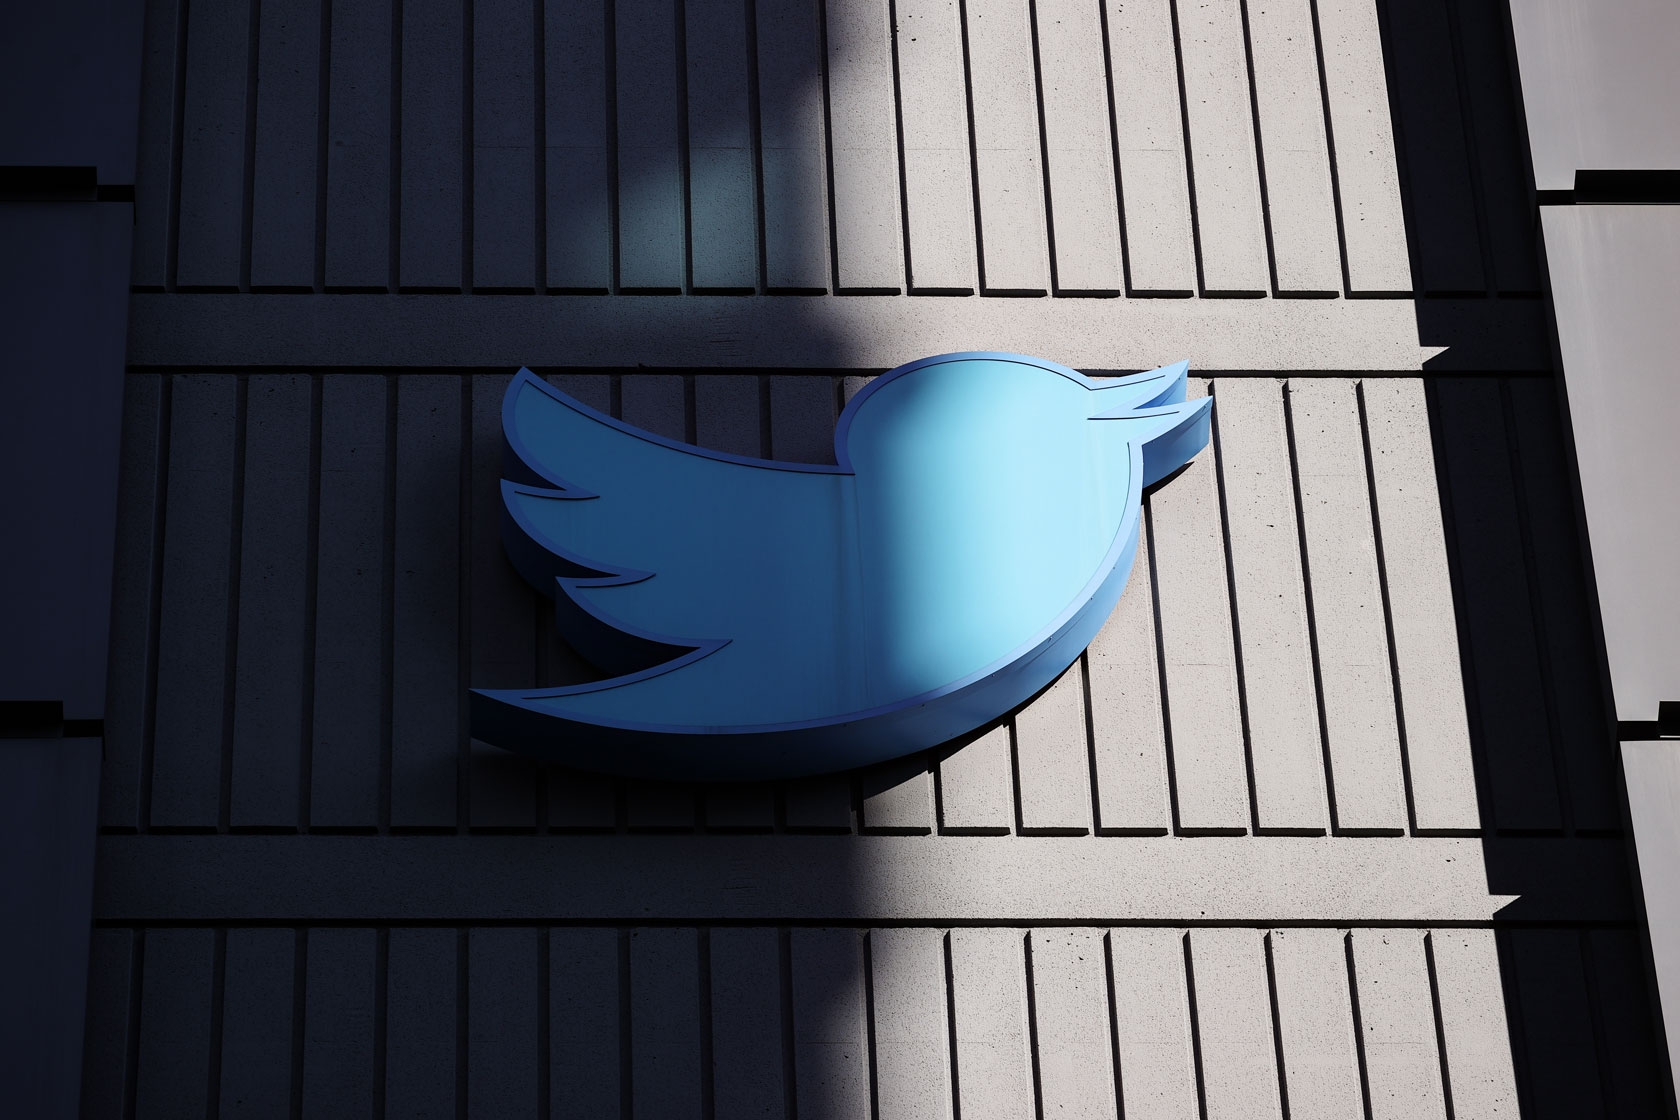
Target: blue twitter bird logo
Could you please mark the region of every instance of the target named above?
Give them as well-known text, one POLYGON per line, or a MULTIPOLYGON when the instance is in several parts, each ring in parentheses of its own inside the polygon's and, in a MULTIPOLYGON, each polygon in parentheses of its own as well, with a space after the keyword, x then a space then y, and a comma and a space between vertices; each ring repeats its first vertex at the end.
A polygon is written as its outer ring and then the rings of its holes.
POLYGON ((835 435, 837 467, 740 458, 666 440, 602 415, 521 369, 505 396, 504 542, 510 559, 528 581, 554 598, 560 632, 609 679, 558 688, 475 691, 472 702, 473 734, 486 742, 587 769, 630 775, 710 780, 790 777, 858 766, 936 745, 995 721, 1059 677, 1095 636, 1124 589, 1137 544, 1142 489, 1180 468, 1208 442, 1211 399, 1185 401, 1186 362, 1119 379, 1095 380, 1052 362, 1013 354, 960 352, 909 363, 873 380, 844 410, 835 435))

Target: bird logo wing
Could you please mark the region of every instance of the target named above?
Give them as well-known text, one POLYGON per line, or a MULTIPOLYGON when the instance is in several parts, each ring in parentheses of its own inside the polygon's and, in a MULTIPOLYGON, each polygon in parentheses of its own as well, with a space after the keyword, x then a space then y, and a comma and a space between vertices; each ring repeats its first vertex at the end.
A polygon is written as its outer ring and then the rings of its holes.
POLYGON ((1135 552, 1141 490, 1182 466, 1209 438, 1209 400, 1185 401, 1186 362, 1118 379, 1093 380, 1065 367, 1017 354, 948 354, 897 368, 873 381, 848 404, 835 434, 837 466, 776 463, 707 451, 643 432, 575 401, 522 369, 505 396, 504 540, 510 560, 533 585, 553 595, 561 635, 611 678, 558 688, 474 692, 474 735, 486 741, 591 769, 664 777, 765 778, 840 769, 925 748, 981 726, 1028 699, 1075 660, 1119 598, 1135 552))

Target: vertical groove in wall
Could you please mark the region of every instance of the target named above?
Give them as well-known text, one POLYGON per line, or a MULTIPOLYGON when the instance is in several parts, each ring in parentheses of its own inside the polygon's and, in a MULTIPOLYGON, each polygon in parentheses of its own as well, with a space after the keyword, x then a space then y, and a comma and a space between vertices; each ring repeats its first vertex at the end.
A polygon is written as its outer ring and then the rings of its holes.
POLYGON ((1266 251, 1271 296, 1278 297, 1280 293, 1277 269, 1277 257, 1271 218, 1270 197, 1267 180, 1263 138, 1255 72, 1248 0, 1238 0, 1246 83, 1250 116, 1263 235, 1266 251))
POLYGON ((798 1116, 796 1041, 793 1010, 794 995, 792 981, 791 952, 791 930, 785 927, 777 928, 778 1019, 781 1069, 785 1115, 791 1120, 798 1116))
POLYGON ((468 293, 474 292, 474 190, 475 156, 474 101, 475 67, 474 24, 474 0, 463 0, 462 53, 461 127, 462 131, 461 292, 468 293))
POLYGON ((307 982, 308 960, 308 929, 302 925, 293 929, 292 991, 291 996, 289 1099, 288 1116, 293 1120, 303 1120, 303 1094, 305 1031, 309 993, 307 982))
POLYGON ((988 293, 985 259, 985 241, 983 231, 982 206, 973 91, 974 80, 971 56, 967 0, 956 0, 966 132, 967 154, 969 173, 969 187, 973 201, 973 223, 976 294, 983 296, 988 293))
POLYGON ((1163 756, 1169 811, 1169 824, 1173 835, 1182 835, 1170 702, 1170 684, 1165 668, 1164 632, 1162 626, 1161 602, 1152 507, 1146 495, 1142 503, 1140 518, 1140 531, 1148 559, 1152 618, 1162 729, 1163 756))
POLYGON ((1618 1108, 1614 1080, 1610 1072, 1612 1068, 1610 1048, 1605 1028, 1600 987, 1597 980, 1597 964, 1589 930, 1581 929, 1576 932, 1589 1008, 1590 1026, 1596 1062, 1600 1077, 1600 1090, 1607 1117, 1616 1117, 1628 1114, 1618 1108))
POLYGON ((604 81, 607 193, 610 257, 609 292, 615 295, 621 291, 621 248, 620 149, 618 133, 616 0, 601 0, 603 7, 604 81))
POLYGON ((1189 1024, 1190 1047, 1199 1120, 1208 1120, 1207 1097, 1200 1019, 1197 1003, 1197 993, 1191 936, 1187 930, 1180 935, 1181 958, 1189 1024))
POLYGON ((1115 979, 1115 960, 1112 931, 1105 931, 1102 936, 1103 966, 1103 981, 1105 990, 1108 1034, 1112 1075, 1112 1086, 1113 1096, 1122 1119, 1125 1113, 1124 1073, 1119 1030, 1119 1015, 1115 979))
POLYGON ((1389 663, 1390 679, 1395 708, 1396 731, 1408 833, 1416 835, 1417 823, 1405 710, 1405 694, 1402 689, 1384 542, 1381 506, 1379 502, 1364 382, 1358 380, 1355 384, 1355 398, 1361 441, 1368 500, 1372 523, 1374 551, 1389 663))
POLYGON ((214 930, 214 943, 209 1007, 210 1014, 207 1088, 205 1098, 207 1120, 219 1120, 226 1011, 225 1007, 227 950, 227 928, 219 927, 214 930))
MULTIPOLYGON (((1235 557, 1232 545, 1225 462, 1220 442, 1221 420, 1216 404, 1210 412, 1210 437, 1206 453, 1211 455, 1217 495, 1231 629, 1239 724, 1241 732, 1250 830, 1258 836, 1261 830, 1256 784, 1240 614, 1235 575, 1235 557)), ((1210 398, 1217 395, 1217 381, 1210 381, 1208 387, 1210 398)), ((1276 289, 1274 266, 1273 288, 1276 289)))
POLYGON ((945 1039, 951 1114, 949 1120, 962 1120, 961 1068, 959 1061, 958 1028, 955 1003, 955 985, 952 953, 951 930, 941 931, 940 940, 946 1035, 945 1039))
POLYGON ((382 667, 380 719, 381 723, 378 792, 378 830, 382 835, 389 832, 392 820, 395 713, 395 645, 394 630, 395 602, 396 472, 400 375, 386 374, 385 379, 385 423, 383 443, 383 521, 381 570, 381 643, 382 667))
POLYGON ((229 566, 226 608, 227 615, 224 657, 219 789, 216 831, 224 833, 229 829, 231 812, 239 627, 239 605, 243 560, 244 495, 247 446, 249 380, 248 374, 238 374, 235 404, 234 454, 231 507, 229 521, 229 566))
MULTIPOLYGON (((1038 0, 1026 0, 1039 149, 1050 296, 1059 295, 1060 282, 1056 243, 1051 167, 1045 105, 1043 64, 1040 45, 1038 0)), ((976 209, 978 214, 980 200, 976 198, 976 209)))
POLYGON ((905 142, 902 84, 900 73, 899 24, 896 0, 885 0, 887 11, 889 66, 893 108, 894 150, 896 154, 899 224, 898 233, 901 245, 904 274, 904 294, 916 294, 919 285, 915 283, 913 248, 910 232, 910 198, 908 186, 908 153, 905 142))
POLYGON ((1472 95, 1467 76, 1457 0, 1442 0, 1454 70, 1454 84, 1459 122, 1463 128, 1466 154, 1465 169, 1472 198, 1485 293, 1490 296, 1495 294, 1497 271, 1495 267, 1486 192, 1480 162, 1474 155, 1477 151, 1474 112, 1471 106, 1472 95))
POLYGON ((386 1100, 389 1077, 389 967, 390 927, 379 927, 375 933, 373 1047, 372 1093, 373 1105, 372 1115, 377 1118, 386 1117, 386 1100))
MULTIPOLYGON (((534 266, 533 289, 537 295, 548 294, 547 123, 547 82, 546 49, 547 40, 545 0, 531 0, 533 53, 532 64, 533 124, 533 254, 534 266)), ((542 1108, 548 1108, 545 1096, 542 1108)), ((539 826, 544 817, 539 813, 539 826)))
POLYGON ((687 19, 686 0, 672 0, 674 24, 675 112, 677 127, 677 152, 682 221, 681 245, 682 256, 680 290, 682 294, 694 294, 692 189, 687 51, 687 19))
POLYGON ((245 293, 251 291, 255 168, 257 118, 259 47, 262 10, 262 0, 250 0, 247 55, 241 196, 241 214, 238 277, 238 290, 245 293))
POLYGON ((1127 227, 1124 179, 1118 126, 1112 43, 1107 3, 1098 0, 1097 7, 1100 35, 1108 134, 1110 145, 1112 179, 1115 193, 1118 236, 1120 249, 1121 295, 1130 297, 1134 294, 1131 267, 1131 249, 1127 227))
POLYGON ((308 832, 312 821, 312 802, 315 720, 317 650, 317 620, 319 575, 322 438, 324 386, 321 374, 310 376, 309 460, 307 470, 307 499, 304 584, 300 714, 299 725, 300 733, 296 824, 299 832, 308 832))
POLYGON ((1356 960, 1351 932, 1344 931, 1342 937, 1347 984, 1355 1043, 1355 1051, 1363 1114, 1364 1120, 1373 1120, 1372 1097, 1366 1050, 1366 1040, 1358 989, 1356 960))
POLYGON ((1474 644, 1469 626, 1469 611, 1461 574, 1463 566, 1451 477, 1445 460, 1445 440, 1441 418, 1444 405, 1437 386, 1432 379, 1424 378, 1422 384, 1428 413, 1433 467, 1440 504, 1446 557, 1451 575, 1450 582, 1466 708, 1466 716, 1481 827, 1491 831, 1498 823, 1495 804, 1493 800, 1474 644))
POLYGON ((190 6, 190 0, 179 0, 174 78, 170 162, 170 181, 168 189, 168 210, 165 252, 165 289, 171 292, 177 290, 182 171, 184 142, 186 87, 187 79, 190 6))
POLYGON ((1341 182, 1330 101, 1318 0, 1307 0, 1313 36, 1313 46, 1321 109, 1326 141, 1326 150, 1341 275, 1343 298, 1351 298, 1352 290, 1341 182))
POLYGON ((1184 145, 1186 181, 1196 279, 1196 296, 1205 299, 1208 295, 1203 261, 1202 240, 1194 170, 1194 140, 1190 127, 1180 20, 1177 0, 1168 0, 1168 6, 1178 86, 1178 96, 1184 145))
POLYGON ((1033 953, 1033 936, 1030 931, 1021 935, 1026 1018, 1027 1045, 1035 1116, 1035 1120, 1044 1120, 1043 1074, 1040 1061, 1039 1028, 1034 980, 1033 953))
POLYGON ((1433 1039, 1437 1052, 1446 1120, 1455 1120, 1455 1113, 1446 1039, 1434 948, 1433 935, 1426 931, 1422 939, 1434 1034, 1433 1039))
POLYGON ((1575 808, 1569 779, 1567 755, 1560 739, 1561 728, 1556 699, 1558 683, 1554 679, 1550 645, 1528 497, 1509 378, 1499 378, 1500 417, 1510 470, 1513 501, 1521 546, 1523 569, 1528 592, 1529 615, 1534 631, 1537 665, 1542 687, 1540 700, 1544 708, 1555 792, 1563 831, 1567 834, 1575 833, 1575 808))
POLYGON ((833 140, 828 19, 828 0, 815 0, 818 32, 818 73, 820 77, 821 93, 825 203, 826 241, 829 256, 828 294, 836 294, 840 291, 837 208, 835 204, 835 165, 833 140))
POLYGON ((469 1104, 470 1080, 470 963, 470 928, 462 926, 456 930, 455 993, 455 1044, 454 1048, 455 1070, 455 1120, 471 1120, 469 1104))
MULTIPOLYGON (((1408 235, 1406 239, 1413 296, 1426 295, 1427 282, 1422 272, 1417 228, 1418 216, 1412 189, 1408 154, 1405 141, 1406 124, 1402 117, 1395 83, 1386 83, 1389 112, 1396 165, 1396 181, 1408 235)), ((1385 68, 1388 73, 1396 72, 1397 64, 1387 0, 1374 0, 1385 68)))
POLYGON ((138 1076, 144 988, 145 944, 145 930, 137 927, 132 934, 133 940, 130 962, 130 984, 127 1008, 127 1028, 123 1066, 123 1120, 136 1120, 138 1076))
POLYGON ((1270 1026, 1273 1044, 1273 1056, 1279 1094, 1280 1109, 1282 1120, 1289 1120, 1291 1113, 1287 1067, 1285 1057, 1273 941, 1274 931, 1268 930, 1262 934, 1262 943, 1270 1026))
POLYGON ((457 664, 456 696, 461 699, 457 702, 456 808, 455 831, 465 833, 471 825, 472 752, 471 747, 470 707, 465 698, 470 695, 473 628, 473 554, 471 532, 474 499, 472 483, 473 431, 472 374, 461 374, 459 378, 459 447, 456 467, 458 494, 457 550, 456 561, 459 599, 456 624, 457 664))
POLYGON ((617 958, 618 1034, 620 1089, 620 1117, 635 1117, 633 1079, 631 970, 630 929, 619 928, 616 935, 617 958))
POLYGON ((317 121, 316 184, 314 231, 313 290, 318 293, 325 291, 328 184, 328 165, 330 150, 330 114, 332 35, 332 0, 320 0, 321 8, 320 41, 318 51, 317 121))
POLYGON ((159 428, 154 500, 151 564, 148 593, 147 653, 145 693, 139 761, 137 830, 141 833, 150 831, 157 740, 158 736, 157 713, 163 574, 167 521, 170 451, 172 431, 173 390, 176 374, 162 374, 159 378, 159 428))
POLYGON ((1311 561, 1307 542, 1299 462, 1297 453, 1291 383, 1285 380, 1282 393, 1284 424, 1297 532, 1296 545, 1301 562, 1304 611, 1312 671, 1316 715, 1331 833, 1338 834, 1340 830, 1334 772, 1331 757, 1311 569, 1311 561))

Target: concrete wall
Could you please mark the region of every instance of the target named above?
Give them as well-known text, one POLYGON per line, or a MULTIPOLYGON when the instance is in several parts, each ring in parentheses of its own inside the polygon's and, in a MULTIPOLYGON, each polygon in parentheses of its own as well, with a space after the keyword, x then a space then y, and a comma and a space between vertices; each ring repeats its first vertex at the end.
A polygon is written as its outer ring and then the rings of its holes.
POLYGON ((1597 664, 1501 25, 1473 4, 1299 3, 609 4, 185 7, 150 5, 85 1107, 91 1116, 233 1113, 704 1116, 1126 1115, 1297 1116, 1654 1115, 1669 1107, 1623 845, 1616 756, 1601 695, 1597 664), (631 423, 733 452, 821 460, 839 407, 874 371, 947 348, 1018 348, 1100 372, 1187 358, 1216 405, 1214 445, 1147 500, 1146 549, 1110 626, 1062 681, 977 739, 868 772, 782 786, 692 789, 547 770, 469 740, 464 688, 577 679, 581 667, 499 551, 497 401, 521 362, 631 423))

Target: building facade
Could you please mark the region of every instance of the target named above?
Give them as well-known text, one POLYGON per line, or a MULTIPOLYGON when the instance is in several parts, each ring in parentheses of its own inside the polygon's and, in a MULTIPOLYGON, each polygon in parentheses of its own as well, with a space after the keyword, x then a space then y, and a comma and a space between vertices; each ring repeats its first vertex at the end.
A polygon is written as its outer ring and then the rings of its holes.
POLYGON ((1674 1110, 1581 520, 1573 438, 1557 371, 1509 14, 1460 0, 279 0, 249 4, 145 4, 113 584, 80 1107, 84 1116, 1309 1117, 1666 1116, 1674 1110), (1099 639, 1061 680, 995 727, 891 765, 809 781, 730 787, 619 781, 538 765, 471 739, 466 691, 588 679, 500 545, 501 395, 521 364, 603 411, 663 435, 738 454, 830 463, 838 410, 882 369, 950 350, 1024 351, 1100 375, 1190 359, 1194 394, 1214 397, 1214 440, 1187 469, 1150 492, 1132 583, 1099 639))

